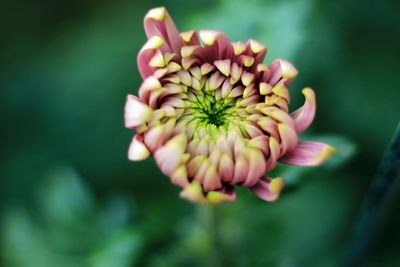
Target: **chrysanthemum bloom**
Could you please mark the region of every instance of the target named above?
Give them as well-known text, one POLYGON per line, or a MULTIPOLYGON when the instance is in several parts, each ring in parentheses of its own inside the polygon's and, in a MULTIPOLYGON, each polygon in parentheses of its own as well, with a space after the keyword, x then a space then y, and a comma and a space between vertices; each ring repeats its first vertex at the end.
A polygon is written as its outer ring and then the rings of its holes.
POLYGON ((316 108, 314 91, 310 88, 303 89, 305 104, 293 113, 288 113, 289 96, 288 88, 298 73, 293 64, 281 59, 276 59, 268 67, 262 63, 267 51, 265 46, 254 40, 230 43, 226 35, 215 30, 191 31, 179 33, 165 7, 151 9, 144 18, 144 27, 148 40, 138 55, 138 64, 140 73, 144 80, 139 90, 139 97, 128 95, 125 110, 125 126, 137 132, 129 148, 128 156, 131 161, 143 160, 152 155, 163 173, 169 177, 172 183, 182 187, 181 197, 194 202, 215 204, 234 201, 236 197, 234 185, 248 188, 260 198, 266 201, 273 201, 277 199, 284 183, 282 178, 271 178, 264 174, 273 169, 278 162, 299 166, 313 166, 321 164, 333 153, 334 148, 324 143, 305 141, 298 141, 298 135, 310 125, 314 117, 316 108))

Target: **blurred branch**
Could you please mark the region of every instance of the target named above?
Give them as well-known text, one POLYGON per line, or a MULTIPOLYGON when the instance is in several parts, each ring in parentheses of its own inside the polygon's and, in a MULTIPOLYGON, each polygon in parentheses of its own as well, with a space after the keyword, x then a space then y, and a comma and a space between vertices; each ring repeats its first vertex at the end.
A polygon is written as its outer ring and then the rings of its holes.
POLYGON ((382 223, 385 216, 384 216, 390 205, 395 194, 398 190, 400 185, 400 122, 394 136, 381 161, 370 191, 361 209, 360 215, 358 219, 344 255, 343 266, 363 266, 363 264, 367 258, 368 252, 371 250, 373 241, 382 223))

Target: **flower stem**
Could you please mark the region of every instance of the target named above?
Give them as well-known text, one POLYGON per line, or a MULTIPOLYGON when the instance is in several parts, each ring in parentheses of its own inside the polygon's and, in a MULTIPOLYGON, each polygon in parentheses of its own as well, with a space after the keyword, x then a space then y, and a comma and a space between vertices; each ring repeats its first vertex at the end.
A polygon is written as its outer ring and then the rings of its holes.
POLYGON ((199 205, 199 215, 205 231, 207 232, 210 243, 209 251, 208 255, 204 259, 204 266, 217 267, 222 266, 222 262, 220 255, 220 248, 218 224, 218 220, 217 215, 216 206, 210 205, 199 205))
POLYGON ((381 225, 385 216, 384 216, 389 207, 396 192, 400 186, 400 122, 394 136, 381 161, 371 187, 370 191, 362 205, 360 214, 345 251, 343 266, 361 266, 366 259, 369 251, 371 252, 372 244, 381 225))

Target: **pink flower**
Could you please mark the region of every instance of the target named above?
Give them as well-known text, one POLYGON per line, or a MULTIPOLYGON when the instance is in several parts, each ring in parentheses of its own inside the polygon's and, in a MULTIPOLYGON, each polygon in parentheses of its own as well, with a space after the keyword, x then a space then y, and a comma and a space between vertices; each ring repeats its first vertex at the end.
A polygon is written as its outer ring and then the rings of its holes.
POLYGON ((173 183, 183 188, 180 196, 194 202, 215 204, 234 201, 236 197, 234 185, 248 188, 260 198, 266 201, 273 201, 277 199, 284 183, 282 178, 270 178, 264 174, 273 169, 278 162, 299 166, 315 166, 321 164, 334 152, 334 148, 324 143, 305 141, 298 141, 298 134, 304 131, 312 123, 316 110, 315 93, 310 87, 301 90, 305 97, 304 105, 292 113, 288 114, 289 95, 288 88, 299 72, 288 60, 276 59, 267 67, 263 62, 267 50, 265 46, 254 40, 230 43, 226 35, 214 30, 191 31, 179 33, 171 18, 164 7, 151 9, 144 18, 144 26, 148 39, 138 55, 139 70, 144 80, 139 90, 139 97, 128 95, 125 110, 125 126, 137 132, 129 148, 128 156, 131 161, 143 160, 152 155, 163 173, 169 177, 173 183))

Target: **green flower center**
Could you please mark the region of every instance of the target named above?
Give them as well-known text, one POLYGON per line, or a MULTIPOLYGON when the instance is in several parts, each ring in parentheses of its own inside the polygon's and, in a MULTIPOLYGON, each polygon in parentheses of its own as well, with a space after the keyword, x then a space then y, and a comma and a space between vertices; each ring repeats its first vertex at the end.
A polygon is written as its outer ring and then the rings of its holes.
POLYGON ((228 126, 231 117, 234 116, 234 104, 230 103, 228 100, 227 103, 222 99, 217 100, 215 96, 215 91, 210 92, 196 92, 190 100, 190 110, 193 117, 197 119, 202 124, 209 125, 213 125, 217 127, 224 126, 228 126))

